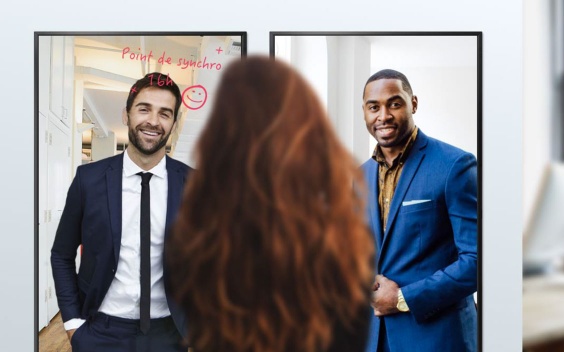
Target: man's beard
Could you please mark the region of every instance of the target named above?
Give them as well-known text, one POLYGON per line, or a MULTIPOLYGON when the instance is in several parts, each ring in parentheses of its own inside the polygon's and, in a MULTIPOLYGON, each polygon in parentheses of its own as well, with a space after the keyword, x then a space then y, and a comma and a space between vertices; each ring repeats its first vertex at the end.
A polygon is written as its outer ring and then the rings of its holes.
MULTIPOLYGON (((137 129, 132 129, 130 126, 128 133, 130 143, 134 145, 140 152, 146 155, 151 155, 155 153, 165 146, 170 135, 172 130, 165 136, 161 133, 162 138, 148 148, 143 145, 140 136, 139 138, 139 133, 143 133, 137 129)), ((162 129, 157 132, 164 132, 162 129)), ((152 129, 147 129, 150 130, 152 129)))

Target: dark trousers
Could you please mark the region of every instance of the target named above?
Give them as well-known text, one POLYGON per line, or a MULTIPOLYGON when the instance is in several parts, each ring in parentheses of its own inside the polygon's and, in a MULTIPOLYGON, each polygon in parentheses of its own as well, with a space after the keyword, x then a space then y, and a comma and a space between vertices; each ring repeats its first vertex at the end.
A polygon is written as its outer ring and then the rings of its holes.
POLYGON ((155 319, 151 319, 151 327, 149 331, 146 335, 141 332, 139 326, 139 320, 135 320, 113 317, 100 313, 93 319, 86 322, 76 330, 71 340, 72 352, 79 352, 178 352, 187 352, 187 347, 182 344, 182 339, 171 317, 155 319))
POLYGON ((381 318, 380 319, 380 328, 378 336, 378 343, 377 352, 390 352, 389 346, 388 343, 387 335, 385 323, 385 319, 381 318))

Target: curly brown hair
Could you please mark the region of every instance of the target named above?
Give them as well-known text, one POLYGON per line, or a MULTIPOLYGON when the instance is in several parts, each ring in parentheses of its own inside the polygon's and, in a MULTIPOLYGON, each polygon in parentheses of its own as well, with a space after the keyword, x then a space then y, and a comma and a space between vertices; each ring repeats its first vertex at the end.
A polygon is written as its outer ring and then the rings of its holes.
POLYGON ((199 139, 196 150, 197 171, 190 176, 171 237, 167 243, 167 261, 173 295, 187 313, 189 341, 196 351, 262 352, 327 351, 333 342, 335 330, 341 327, 355 334, 354 330, 370 310, 370 295, 374 272, 374 243, 364 221, 363 180, 354 159, 339 141, 317 96, 302 76, 288 65, 270 58, 256 55, 247 57, 228 66, 222 76, 211 115, 199 139))

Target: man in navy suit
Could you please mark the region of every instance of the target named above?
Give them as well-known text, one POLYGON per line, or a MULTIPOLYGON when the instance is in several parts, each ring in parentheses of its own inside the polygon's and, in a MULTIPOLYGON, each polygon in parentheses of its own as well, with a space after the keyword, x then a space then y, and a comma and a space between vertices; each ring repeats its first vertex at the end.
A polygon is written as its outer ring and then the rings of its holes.
POLYGON ((477 310, 472 296, 477 288, 477 165, 475 157, 471 154, 425 135, 414 123, 412 116, 418 108, 418 99, 413 93, 408 80, 402 73, 392 70, 381 70, 369 78, 364 89, 363 108, 366 125, 370 133, 378 142, 372 158, 363 164, 368 190, 368 219, 377 244, 377 274, 374 286, 373 303, 374 315, 366 351, 419 352, 431 351, 460 352, 477 350, 477 310))
POLYGON ((51 259, 57 297, 65 328, 74 351, 187 351, 181 340, 186 331, 185 317, 168 294, 164 279, 163 254, 165 235, 174 218, 180 203, 185 180, 191 170, 187 165, 166 156, 166 143, 176 125, 181 99, 179 87, 167 76, 154 72, 137 81, 131 88, 123 114, 123 121, 128 127, 129 145, 122 154, 78 167, 69 191, 52 250, 51 259), (146 262, 150 264, 150 295, 144 328, 140 328, 140 237, 141 227, 150 227, 150 256, 146 262), (144 226, 141 214, 141 180, 144 173, 149 173, 150 215, 150 226, 144 226), (75 264, 76 250, 82 244, 79 273, 77 275, 75 264))

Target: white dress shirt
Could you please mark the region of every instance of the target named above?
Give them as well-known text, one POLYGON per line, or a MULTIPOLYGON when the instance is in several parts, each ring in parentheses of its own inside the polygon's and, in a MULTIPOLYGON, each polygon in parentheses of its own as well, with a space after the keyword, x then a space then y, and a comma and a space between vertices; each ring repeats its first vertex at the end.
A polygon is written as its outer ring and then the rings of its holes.
MULTIPOLYGON (((140 319, 140 216, 141 176, 136 174, 144 171, 131 160, 126 149, 124 153, 122 180, 122 229, 119 259, 115 276, 101 305, 99 311, 108 315, 131 319, 140 319)), ((167 207, 168 182, 165 156, 157 165, 147 172, 153 173, 150 183, 151 231, 151 303, 150 312, 151 318, 160 318, 170 315, 165 293, 163 277, 163 255, 167 207)), ((85 321, 81 319, 72 319, 64 323, 66 330, 77 328, 85 321)))

